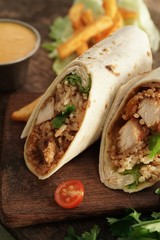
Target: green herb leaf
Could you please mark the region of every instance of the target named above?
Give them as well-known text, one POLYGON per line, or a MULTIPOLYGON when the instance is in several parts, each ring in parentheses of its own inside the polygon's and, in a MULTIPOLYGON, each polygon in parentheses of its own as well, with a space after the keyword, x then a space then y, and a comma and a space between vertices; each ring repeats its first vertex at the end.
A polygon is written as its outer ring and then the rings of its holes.
POLYGON ((149 139, 148 146, 150 151, 151 151, 149 155, 150 158, 153 158, 157 155, 155 154, 160 154, 160 133, 156 133, 152 135, 151 135, 149 139))
POLYGON ((52 124, 54 129, 58 129, 65 124, 65 117, 61 115, 60 115, 56 117, 52 120, 52 124))
POLYGON ((133 211, 123 218, 119 219, 113 218, 107 218, 108 222, 110 225, 111 231, 114 237, 115 236, 119 238, 117 239, 126 240, 152 240, 160 239, 160 213, 152 213, 151 218, 148 220, 144 220, 146 221, 140 220, 140 217, 142 215, 133 209, 131 210, 133 211))
POLYGON ((69 84, 74 86, 78 86, 80 92, 83 93, 89 94, 89 93, 91 86, 91 80, 89 77, 88 84, 88 85, 84 87, 83 85, 82 87, 82 82, 81 77, 80 77, 76 74, 70 74, 66 76, 64 80, 68 81, 69 84))
POLYGON ((52 124, 54 129, 58 129, 65 124, 65 121, 68 116, 73 112, 75 111, 75 106, 73 105, 67 105, 65 111, 64 111, 56 116, 52 121, 52 124))
POLYGON ((128 215, 120 219, 112 218, 107 218, 107 220, 110 225, 111 231, 113 235, 113 236, 117 236, 126 237, 130 234, 132 225, 138 222, 139 224, 140 220, 139 218, 141 214, 137 212, 133 209, 129 209, 127 210, 132 212, 128 215))
POLYGON ((85 232, 82 234, 82 238, 85 240, 96 240, 99 234, 100 230, 100 228, 96 225, 94 225, 94 226, 91 230, 90 232, 85 232))
POLYGON ((95 224, 89 233, 88 231, 84 232, 81 236, 78 236, 75 232, 74 228, 71 226, 70 225, 67 231, 67 236, 63 239, 66 240, 97 240, 98 234, 99 236, 100 228, 96 225, 95 224))
POLYGON ((160 219, 160 212, 153 212, 151 215, 152 218, 156 219, 160 219))

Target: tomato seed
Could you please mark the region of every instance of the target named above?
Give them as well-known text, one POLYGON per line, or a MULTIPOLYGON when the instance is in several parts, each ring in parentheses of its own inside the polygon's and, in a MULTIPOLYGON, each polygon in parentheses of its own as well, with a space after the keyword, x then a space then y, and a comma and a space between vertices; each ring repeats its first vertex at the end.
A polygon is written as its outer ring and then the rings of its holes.
POLYGON ((70 190, 74 190, 74 186, 72 185, 71 185, 67 188, 70 190))
POLYGON ((70 202, 71 198, 69 197, 65 198, 66 203, 67 202, 70 202))

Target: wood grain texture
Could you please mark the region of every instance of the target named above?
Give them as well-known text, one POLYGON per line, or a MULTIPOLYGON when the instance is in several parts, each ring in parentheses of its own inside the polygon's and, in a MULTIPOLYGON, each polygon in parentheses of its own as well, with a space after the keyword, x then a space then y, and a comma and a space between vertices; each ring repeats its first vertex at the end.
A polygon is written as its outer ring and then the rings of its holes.
POLYGON ((122 211, 126 208, 134 208, 144 210, 144 211, 149 208, 151 210, 159 208, 159 202, 157 196, 154 192, 158 185, 137 193, 132 194, 128 194, 121 191, 115 191, 105 187, 100 181, 98 171, 99 141, 94 144, 63 167, 49 178, 45 180, 40 180, 31 173, 27 168, 24 162, 23 151, 24 140, 20 139, 20 135, 24 126, 24 123, 15 122, 10 119, 11 113, 20 106, 32 100, 36 97, 35 94, 25 94, 19 93, 10 97, 6 111, 4 129, 2 151, 2 197, 1 201, 2 213, 2 223, 11 227, 18 227, 56 221, 66 220, 89 217, 93 216, 113 214, 118 211, 122 211), (58 206, 54 201, 53 194, 58 184, 71 178, 74 179, 79 179, 83 182, 85 189, 85 195, 84 200, 80 206, 74 209, 68 209, 66 210, 58 206))

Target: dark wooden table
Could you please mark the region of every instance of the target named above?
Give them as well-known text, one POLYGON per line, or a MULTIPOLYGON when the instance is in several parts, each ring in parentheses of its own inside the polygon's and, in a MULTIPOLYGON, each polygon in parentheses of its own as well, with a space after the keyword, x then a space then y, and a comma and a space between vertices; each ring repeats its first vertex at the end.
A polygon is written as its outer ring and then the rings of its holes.
MULTIPOLYGON (((31 24, 37 28, 40 33, 42 39, 42 43, 48 40, 49 26, 55 18, 59 15, 64 16, 67 12, 68 8, 72 1, 64 0, 19 0, 15 1, 11 0, 0 0, 0 18, 14 18, 22 20, 27 22, 31 24)), ((105 216, 94 218, 93 216, 92 219, 88 218, 81 220, 67 221, 45 224, 46 225, 32 226, 12 229, 7 227, 7 229, 16 239, 21 240, 21 239, 26 240, 43 240, 51 240, 55 239, 60 240, 64 239, 68 225, 70 224, 75 227, 76 231, 80 234, 85 230, 89 230, 94 224, 98 224, 101 229, 101 240, 104 235, 109 237, 107 239, 112 239, 109 233, 106 221, 105 216)), ((24 86, 17 92, 32 92, 39 93, 44 91, 50 84, 53 80, 55 76, 51 69, 52 62, 47 56, 47 54, 41 47, 36 54, 32 58, 30 62, 28 75, 27 80, 24 86)), ((2 144, 2 132, 4 120, 3 116, 4 116, 6 106, 8 98, 10 94, 1 93, 0 96, 0 149, 2 144)), ((149 5, 153 19, 160 28, 160 19, 158 13, 160 10, 160 1, 154 0, 155 1, 145 0, 149 5)), ((154 54, 154 67, 159 67, 159 53, 154 54)))

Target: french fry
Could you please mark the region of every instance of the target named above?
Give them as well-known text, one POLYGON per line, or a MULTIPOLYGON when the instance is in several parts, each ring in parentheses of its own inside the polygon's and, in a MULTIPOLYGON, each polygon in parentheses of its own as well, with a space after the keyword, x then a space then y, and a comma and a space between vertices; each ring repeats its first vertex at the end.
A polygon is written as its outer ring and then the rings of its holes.
MULTIPOLYGON (((87 9, 83 11, 82 11, 81 15, 81 19, 83 23, 85 26, 90 24, 94 22, 94 17, 92 9, 87 9)), ((89 47, 87 42, 83 42, 80 47, 76 50, 76 52, 78 56, 82 54, 86 51, 87 51, 89 47)))
POLYGON ((13 112, 11 116, 12 120, 18 121, 22 121, 26 122, 29 118, 33 110, 39 101, 40 99, 40 97, 39 97, 32 102, 24 106, 18 110, 13 112))
POLYGON ((84 10, 84 5, 81 3, 77 3, 73 5, 72 6, 69 10, 69 11, 68 15, 72 23, 73 28, 76 30, 82 28, 84 25, 81 18, 82 11, 84 10))
POLYGON ((119 28, 123 26, 123 18, 120 12, 118 11, 115 18, 114 23, 112 26, 101 33, 95 36, 94 39, 94 43, 97 43, 102 40, 108 36, 112 33, 114 32, 119 28))
POLYGON ((89 49, 87 48, 89 48, 87 43, 85 42, 83 43, 82 43, 80 47, 76 50, 76 52, 78 56, 82 54, 86 51, 89 49))
POLYGON ((105 12, 105 14, 111 18, 112 19, 114 19, 116 16, 118 9, 117 3, 116 0, 103 0, 103 5, 105 12))
POLYGON ((123 17, 122 16, 120 12, 118 11, 116 15, 115 20, 113 25, 109 30, 109 34, 108 32, 109 35, 114 32, 118 29, 124 25, 123 17))
POLYGON ((93 37, 106 29, 110 28, 112 26, 113 22, 111 18, 105 15, 100 17, 92 23, 93 24, 88 25, 75 34, 69 39, 64 43, 62 44, 57 48, 60 58, 63 59, 68 56, 72 53, 76 51, 82 44, 82 43, 87 42, 93 37))
POLYGON ((138 15, 137 12, 132 11, 122 8, 118 8, 118 9, 121 14, 124 20, 125 19, 133 19, 137 18, 138 15))
POLYGON ((81 13, 81 16, 82 22, 86 25, 93 23, 94 19, 94 17, 92 9, 87 9, 81 13))

